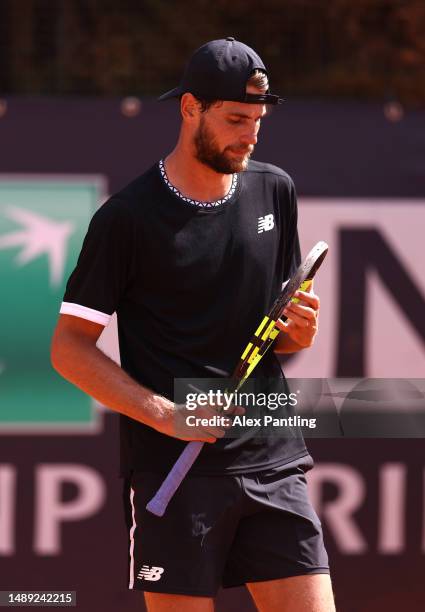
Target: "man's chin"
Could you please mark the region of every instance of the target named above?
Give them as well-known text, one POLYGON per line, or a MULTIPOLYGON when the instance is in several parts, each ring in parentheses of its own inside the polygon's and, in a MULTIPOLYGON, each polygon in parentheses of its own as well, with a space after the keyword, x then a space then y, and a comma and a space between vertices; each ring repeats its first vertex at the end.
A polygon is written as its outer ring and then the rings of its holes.
POLYGON ((234 167, 233 172, 237 173, 238 172, 242 172, 246 170, 248 166, 249 160, 250 159, 248 155, 241 160, 241 161, 234 164, 234 167))
POLYGON ((230 174, 231 173, 235 173, 244 171, 247 169, 250 157, 250 154, 245 154, 241 155, 237 154, 230 159, 227 159, 230 174))
POLYGON ((202 163, 219 174, 232 174, 242 172, 246 170, 250 159, 250 154, 246 154, 241 156, 231 156, 219 159, 202 159, 198 157, 198 161, 202 163))

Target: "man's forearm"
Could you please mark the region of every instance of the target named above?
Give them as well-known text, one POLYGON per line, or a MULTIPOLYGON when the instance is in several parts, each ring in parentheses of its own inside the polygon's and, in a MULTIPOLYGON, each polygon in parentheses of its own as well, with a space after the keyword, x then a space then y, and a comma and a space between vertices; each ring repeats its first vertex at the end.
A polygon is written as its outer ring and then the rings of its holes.
POLYGON ((151 426, 172 409, 172 403, 136 382, 121 368, 92 343, 88 339, 80 338, 74 338, 70 335, 65 342, 63 338, 52 351, 52 363, 55 369, 65 378, 104 405, 120 413, 151 426))

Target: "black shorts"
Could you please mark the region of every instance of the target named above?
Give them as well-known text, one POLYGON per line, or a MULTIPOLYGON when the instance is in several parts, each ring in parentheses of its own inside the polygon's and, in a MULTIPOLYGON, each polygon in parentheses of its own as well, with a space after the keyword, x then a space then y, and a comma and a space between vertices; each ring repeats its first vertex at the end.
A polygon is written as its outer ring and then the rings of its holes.
POLYGON ((177 491, 164 516, 159 518, 146 511, 145 507, 163 480, 163 475, 148 473, 135 473, 124 483, 124 502, 129 538, 128 588, 144 591, 214 597, 220 586, 233 587, 247 583, 315 573, 329 573, 328 557, 323 543, 321 524, 308 498, 305 473, 313 464, 311 457, 307 456, 298 461, 295 466, 276 468, 265 472, 235 476, 188 476, 177 491))

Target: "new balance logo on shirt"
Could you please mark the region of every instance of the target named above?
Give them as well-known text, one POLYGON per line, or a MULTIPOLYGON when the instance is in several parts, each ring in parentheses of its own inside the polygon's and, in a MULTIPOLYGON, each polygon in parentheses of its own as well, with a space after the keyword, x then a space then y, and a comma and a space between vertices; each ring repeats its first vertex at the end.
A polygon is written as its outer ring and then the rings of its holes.
POLYGON ((161 577, 165 569, 161 567, 143 565, 139 572, 137 576, 138 579, 152 581, 158 581, 161 577))
POLYGON ((271 230, 274 226, 274 218, 273 214, 267 214, 269 215, 262 216, 258 218, 258 233, 262 233, 262 232, 271 230))

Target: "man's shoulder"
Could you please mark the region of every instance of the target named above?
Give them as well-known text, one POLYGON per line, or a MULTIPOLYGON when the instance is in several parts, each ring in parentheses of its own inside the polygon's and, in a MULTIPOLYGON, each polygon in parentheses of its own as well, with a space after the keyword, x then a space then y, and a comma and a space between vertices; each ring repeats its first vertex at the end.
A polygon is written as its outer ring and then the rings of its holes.
POLYGON ((247 173, 268 175, 272 177, 283 179, 284 182, 288 184, 288 186, 293 184, 293 181, 290 175, 285 171, 279 167, 269 163, 261 162, 254 160, 250 160, 246 171, 247 173))
POLYGON ((145 218, 148 207, 152 204, 153 200, 152 196, 155 192, 158 186, 155 166, 152 167, 129 183, 121 189, 115 192, 99 207, 94 215, 93 220, 99 225, 104 225, 125 224, 130 225, 139 218, 141 213, 145 218))
POLYGON ((149 199, 146 199, 146 195, 152 195, 158 187, 158 171, 157 164, 155 164, 131 181, 118 191, 114 193, 111 197, 112 200, 120 202, 128 207, 135 206, 140 207, 141 204, 149 202, 149 199))

